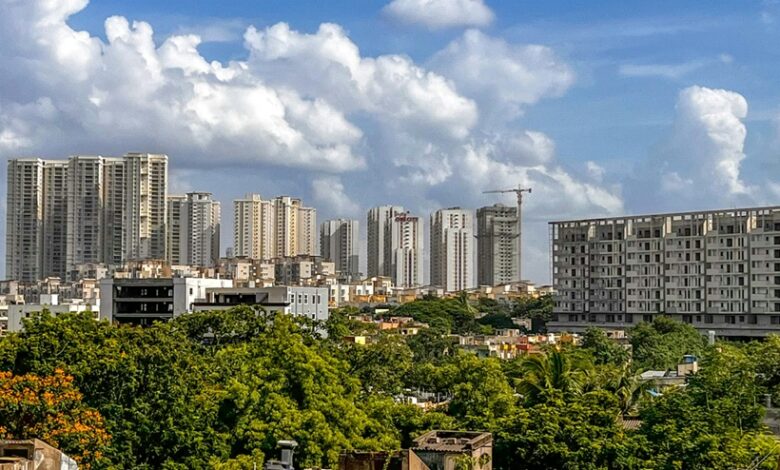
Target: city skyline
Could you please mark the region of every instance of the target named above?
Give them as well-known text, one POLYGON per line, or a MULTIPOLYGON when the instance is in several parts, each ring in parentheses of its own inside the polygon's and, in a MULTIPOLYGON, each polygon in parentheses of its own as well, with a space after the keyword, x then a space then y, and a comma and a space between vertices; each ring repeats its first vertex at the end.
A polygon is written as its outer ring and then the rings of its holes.
MULTIPOLYGON (((425 14, 416 1, 329 2, 327 9, 317 2, 275 3, 204 1, 196 13, 183 2, 62 1, 45 3, 0 1, 0 60, 7 72, 0 78, 0 155, 8 158, 34 156, 61 158, 78 153, 116 155, 132 149, 170 155, 170 194, 209 190, 223 204, 249 192, 296 195, 318 208, 321 220, 343 217, 360 219, 369 208, 392 202, 424 216, 446 206, 483 207, 499 202, 512 206, 512 198, 483 195, 483 190, 521 185, 535 188, 525 205, 523 276, 542 284, 550 281, 546 220, 774 204, 779 199, 780 94, 775 85, 779 61, 765 45, 780 40, 779 6, 771 2, 710 2, 706 5, 609 1, 587 6, 569 2, 441 1, 448 14, 425 14)), ((230 211, 225 210, 221 239, 232 239, 230 211)))

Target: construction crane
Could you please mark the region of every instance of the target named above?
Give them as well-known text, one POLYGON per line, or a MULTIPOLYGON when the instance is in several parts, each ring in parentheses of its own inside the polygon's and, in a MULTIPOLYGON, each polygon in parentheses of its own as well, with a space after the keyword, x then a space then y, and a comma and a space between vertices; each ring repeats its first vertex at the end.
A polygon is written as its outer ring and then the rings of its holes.
POLYGON ((532 188, 523 188, 520 184, 516 189, 498 190, 493 190, 483 191, 484 194, 499 193, 515 193, 517 198, 517 236, 516 234, 517 242, 517 280, 518 282, 522 281, 521 269, 522 253, 522 205, 523 193, 532 193, 532 188))

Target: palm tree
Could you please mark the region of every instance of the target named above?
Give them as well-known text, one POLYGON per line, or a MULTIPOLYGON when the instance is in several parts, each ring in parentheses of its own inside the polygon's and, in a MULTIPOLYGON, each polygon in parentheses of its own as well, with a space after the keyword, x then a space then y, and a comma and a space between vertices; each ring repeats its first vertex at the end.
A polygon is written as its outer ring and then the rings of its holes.
POLYGON ((577 395, 581 392, 587 368, 579 367, 565 354, 555 349, 545 354, 537 354, 527 357, 520 366, 523 376, 519 386, 521 392, 532 404, 545 401, 558 392, 563 396, 577 395))
POLYGON ((476 308, 469 302, 468 293, 465 291, 459 291, 457 295, 458 302, 463 306, 466 311, 473 315, 478 313, 476 308))
POLYGON ((621 410, 624 415, 630 412, 634 409, 642 395, 647 391, 650 385, 649 382, 642 381, 640 375, 632 372, 628 364, 619 367, 615 367, 605 373, 607 380, 604 388, 612 393, 618 398, 621 410))

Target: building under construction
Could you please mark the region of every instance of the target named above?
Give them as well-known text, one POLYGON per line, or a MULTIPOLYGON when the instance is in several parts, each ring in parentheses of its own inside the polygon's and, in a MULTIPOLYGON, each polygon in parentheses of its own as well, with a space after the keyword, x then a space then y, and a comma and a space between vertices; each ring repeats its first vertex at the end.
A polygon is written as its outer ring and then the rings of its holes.
POLYGON ((632 216, 596 219, 550 222, 551 264, 553 283, 556 292, 553 321, 547 325, 551 331, 581 331, 591 326, 613 329, 622 329, 665 315, 705 331, 715 331, 718 335, 736 337, 756 337, 780 331, 780 206, 632 216))

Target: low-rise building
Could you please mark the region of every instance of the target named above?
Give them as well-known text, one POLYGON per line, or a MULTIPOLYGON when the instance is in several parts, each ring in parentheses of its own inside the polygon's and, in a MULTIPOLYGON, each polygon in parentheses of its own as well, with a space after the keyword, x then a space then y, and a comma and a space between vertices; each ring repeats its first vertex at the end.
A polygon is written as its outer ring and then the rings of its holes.
POLYGON ((330 293, 329 303, 331 307, 353 306, 358 307, 386 304, 393 290, 393 285, 390 277, 380 277, 367 278, 359 281, 354 281, 350 283, 334 283, 329 285, 330 293))
POLYGON ((100 318, 113 322, 143 325, 150 325, 155 321, 165 321, 186 313, 191 313, 195 304, 206 299, 206 289, 211 288, 232 288, 232 281, 228 279, 184 278, 146 278, 134 279, 108 278, 100 281, 100 318))
POLYGON ((494 357, 504 360, 511 360, 526 354, 540 353, 545 345, 571 344, 576 345, 580 344, 581 336, 574 334, 555 334, 525 335, 518 329, 497 329, 494 335, 451 335, 452 340, 459 348, 483 358, 494 357))
POLYGON ((335 263, 331 261, 326 261, 318 257, 310 256, 291 257, 278 258, 271 260, 275 268, 275 280, 277 285, 296 286, 313 286, 326 285, 329 279, 336 283, 337 277, 335 263))
POLYGON ((7 325, 6 327, 8 332, 17 332, 23 330, 23 319, 28 318, 33 314, 41 313, 45 311, 54 316, 66 313, 93 312, 96 319, 98 318, 99 310, 99 300, 95 299, 94 303, 87 303, 80 299, 72 299, 60 300, 58 294, 44 294, 40 296, 39 303, 29 304, 13 304, 7 306, 7 325))
POLYGON ((0 470, 77 470, 78 466, 76 461, 66 455, 57 449, 38 439, 29 439, 27 440, 0 440, 0 470))
POLYGON ((415 439, 411 448, 393 452, 346 452, 340 455, 339 462, 339 470, 454 470, 463 468, 464 457, 468 459, 470 465, 466 467, 482 470, 492 470, 492 453, 493 441, 492 434, 488 433, 471 431, 430 431, 415 439))
POLYGON ((205 298, 194 305, 194 310, 198 311, 226 309, 241 305, 258 306, 270 312, 281 312, 295 316, 303 316, 312 320, 323 321, 328 320, 328 289, 316 287, 283 286, 269 287, 211 288, 206 290, 205 298))

